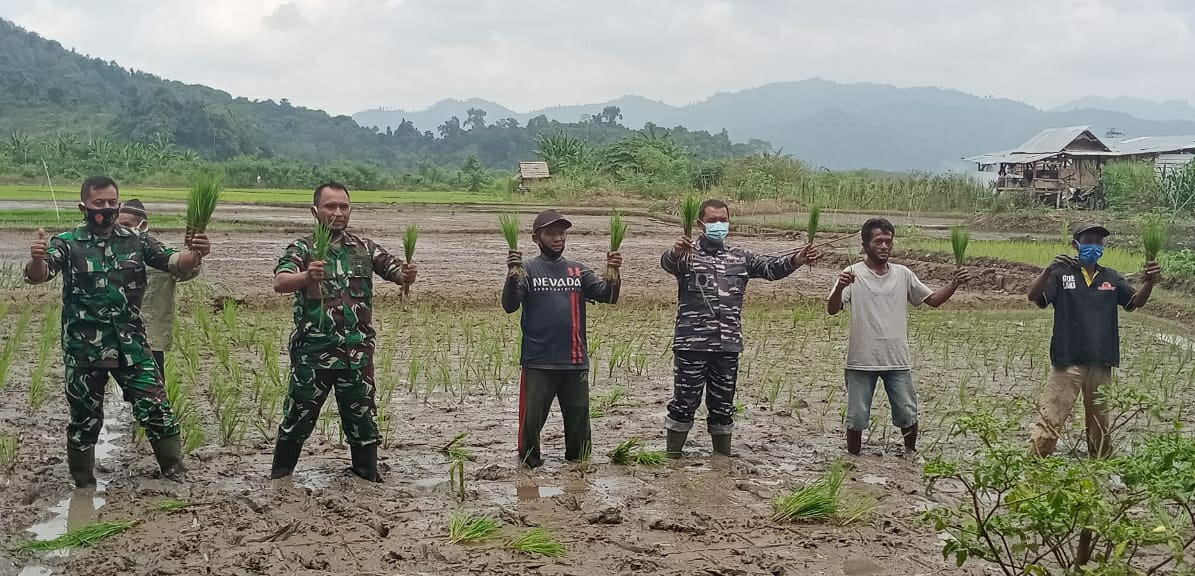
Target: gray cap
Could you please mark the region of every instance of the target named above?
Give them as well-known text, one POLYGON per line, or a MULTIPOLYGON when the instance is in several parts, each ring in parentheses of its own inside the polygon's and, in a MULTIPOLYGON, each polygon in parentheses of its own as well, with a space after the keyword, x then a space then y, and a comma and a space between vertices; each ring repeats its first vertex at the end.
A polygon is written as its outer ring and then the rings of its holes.
POLYGON ((1077 239, 1085 233, 1093 232, 1101 234, 1104 238, 1112 234, 1101 224, 1089 221, 1087 222, 1079 222, 1073 226, 1073 238, 1077 239))

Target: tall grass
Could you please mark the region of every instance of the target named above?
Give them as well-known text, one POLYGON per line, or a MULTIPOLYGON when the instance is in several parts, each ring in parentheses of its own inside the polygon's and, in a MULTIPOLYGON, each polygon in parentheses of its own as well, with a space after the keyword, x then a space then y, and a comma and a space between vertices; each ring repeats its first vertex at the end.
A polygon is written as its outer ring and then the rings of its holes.
POLYGON ((48 307, 41 320, 41 330, 37 344, 37 355, 36 364, 31 378, 28 399, 29 410, 31 414, 37 411, 48 397, 45 381, 49 359, 59 340, 60 326, 59 317, 61 312, 57 306, 48 307))
POLYGON ((30 306, 25 309, 18 318, 14 328, 6 336, 3 348, 0 352, 0 390, 4 389, 7 384, 7 374, 10 368, 14 356, 24 341, 25 335, 32 315, 34 311, 34 307, 30 306))
POLYGON ((1117 209, 1151 204, 1158 199, 1158 186, 1153 162, 1125 161, 1113 161, 1102 166, 1100 177, 1108 207, 1117 209))

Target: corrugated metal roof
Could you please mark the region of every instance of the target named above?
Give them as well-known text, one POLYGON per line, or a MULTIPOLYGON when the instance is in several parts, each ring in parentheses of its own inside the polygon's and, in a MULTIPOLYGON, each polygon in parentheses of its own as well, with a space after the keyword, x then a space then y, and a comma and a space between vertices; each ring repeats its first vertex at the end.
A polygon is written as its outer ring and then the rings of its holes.
POLYGON ((1056 152, 1032 154, 1024 154, 1013 151, 1004 151, 974 156, 964 160, 984 165, 1007 164, 1018 164, 1035 162, 1049 158, 1060 154, 1056 152))
POLYGON ((1082 136, 1086 136, 1093 140, 1106 150, 1109 150, 1095 135, 1090 132, 1088 125, 1055 128, 1045 128, 1024 143, 1014 149, 1014 152, 1024 154, 1057 153, 1063 151, 1073 142, 1082 136))
POLYGON ((519 162, 519 177, 527 179, 538 179, 550 177, 548 166, 546 162, 519 162))
POLYGON ((1195 135, 1186 135, 1182 136, 1166 136, 1156 137, 1150 136, 1130 138, 1111 143, 1110 148, 1115 152, 1122 155, 1145 154, 1156 154, 1189 150, 1195 150, 1195 135))

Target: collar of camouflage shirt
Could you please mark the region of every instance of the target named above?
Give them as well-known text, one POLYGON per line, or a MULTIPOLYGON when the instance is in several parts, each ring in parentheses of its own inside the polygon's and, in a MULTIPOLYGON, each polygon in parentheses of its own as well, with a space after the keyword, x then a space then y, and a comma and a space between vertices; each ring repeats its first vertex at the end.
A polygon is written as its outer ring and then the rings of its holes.
POLYGON ((727 250, 725 243, 726 242, 718 243, 711 241, 703 235, 701 235, 698 242, 700 248, 705 252, 715 255, 727 250))
MULTIPOLYGON (((77 225, 74 234, 74 238, 79 241, 89 241, 93 239, 93 235, 87 223, 81 223, 77 225)), ((123 237, 132 235, 132 231, 124 226, 115 225, 111 234, 123 237)))
POLYGON ((339 238, 340 242, 345 246, 356 246, 360 243, 358 237, 351 233, 346 229, 341 234, 339 238))

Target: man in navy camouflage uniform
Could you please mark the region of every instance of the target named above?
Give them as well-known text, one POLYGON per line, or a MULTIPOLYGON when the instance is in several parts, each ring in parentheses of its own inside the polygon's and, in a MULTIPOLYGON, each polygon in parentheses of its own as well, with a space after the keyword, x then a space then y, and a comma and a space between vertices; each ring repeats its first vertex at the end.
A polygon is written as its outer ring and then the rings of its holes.
POLYGON ((739 353, 743 352, 741 313, 744 294, 749 278, 780 280, 790 275, 802 265, 816 261, 818 252, 810 245, 792 256, 770 257, 727 246, 725 240, 729 230, 729 208, 723 201, 707 200, 701 205, 697 224, 702 233, 696 243, 683 235, 661 258, 661 267, 678 279, 678 311, 673 345, 674 357, 674 396, 669 405, 665 425, 667 436, 667 451, 670 457, 680 458, 704 391, 709 412, 707 424, 715 453, 730 456, 739 353))
POLYGON ((272 479, 290 476, 297 464, 303 444, 312 433, 328 393, 334 390, 345 438, 350 447, 353 473, 366 480, 381 481, 377 468, 377 447, 381 439, 376 420, 374 369, 375 330, 372 326, 373 274, 400 285, 413 283, 417 267, 406 264, 369 239, 347 232, 351 203, 346 186, 331 181, 314 189, 312 215, 332 229, 333 243, 326 261, 317 260, 312 234, 289 245, 275 268, 275 292, 295 294, 293 309, 295 325, 289 347, 292 365, 289 388, 278 433, 271 472, 272 479))
POLYGON ((202 258, 211 251, 207 237, 201 234, 193 237, 187 252, 179 253, 164 247, 148 233, 142 234, 118 224, 117 219, 120 204, 117 184, 108 177, 95 177, 85 180, 81 188, 79 207, 86 220, 73 230, 47 240, 41 229, 30 251, 31 259, 24 269, 27 283, 44 283, 59 275, 63 276, 62 338, 67 400, 70 411, 67 445, 67 464, 77 488, 95 486, 94 467, 95 445, 102 427, 104 394, 109 375, 116 380, 138 423, 144 428, 164 477, 177 478, 182 471, 182 450, 178 426, 167 399, 160 372, 156 368, 140 313, 146 282, 146 266, 177 275, 191 275, 200 265, 202 258))

